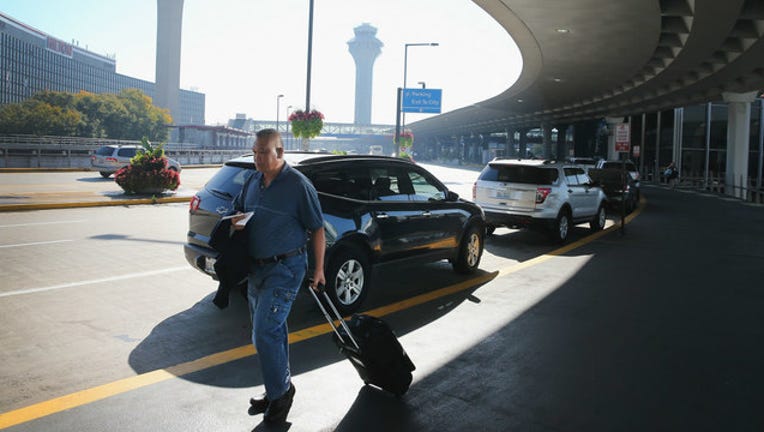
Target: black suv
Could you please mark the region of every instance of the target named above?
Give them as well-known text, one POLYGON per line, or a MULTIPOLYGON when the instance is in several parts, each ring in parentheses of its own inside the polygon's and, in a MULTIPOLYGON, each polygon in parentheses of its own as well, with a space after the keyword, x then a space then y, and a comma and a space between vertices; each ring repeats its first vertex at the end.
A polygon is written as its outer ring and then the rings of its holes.
MULTIPOLYGON (((483 251, 484 215, 480 207, 471 202, 460 199, 457 194, 449 190, 429 172, 414 163, 401 159, 377 156, 345 156, 310 153, 286 152, 285 158, 289 164, 307 176, 317 189, 323 213, 327 245, 325 260, 326 289, 340 310, 345 315, 358 309, 369 290, 371 265, 437 261, 448 258, 456 272, 469 274, 477 270, 483 251)), ((218 254, 208 244, 210 234, 220 216, 232 210, 232 201, 239 193, 246 179, 256 171, 251 154, 227 162, 191 200, 189 229, 185 252, 186 258, 192 266, 216 279, 214 264, 218 254)))

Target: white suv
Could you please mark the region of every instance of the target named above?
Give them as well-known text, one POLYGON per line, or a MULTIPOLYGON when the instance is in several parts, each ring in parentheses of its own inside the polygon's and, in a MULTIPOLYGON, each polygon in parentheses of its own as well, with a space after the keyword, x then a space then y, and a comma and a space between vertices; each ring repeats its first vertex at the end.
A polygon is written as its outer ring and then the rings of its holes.
POLYGON ((540 227, 548 230, 554 239, 559 242, 566 241, 571 225, 589 221, 592 230, 597 231, 604 228, 606 220, 606 197, 601 188, 594 185, 582 166, 551 161, 496 159, 488 163, 479 176, 473 188, 473 198, 484 210, 487 223, 487 233, 491 235, 497 226, 520 227, 540 227))

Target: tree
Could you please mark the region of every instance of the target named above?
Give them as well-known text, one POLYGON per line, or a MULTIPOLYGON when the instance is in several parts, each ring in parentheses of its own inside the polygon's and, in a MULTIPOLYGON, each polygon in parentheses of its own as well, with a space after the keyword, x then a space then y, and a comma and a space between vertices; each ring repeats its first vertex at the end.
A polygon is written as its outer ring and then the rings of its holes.
POLYGON ((46 102, 32 98, 21 103, 8 105, 0 109, 0 133, 48 135, 70 136, 75 135, 82 118, 79 112, 73 109, 54 106, 46 102))
POLYGON ((152 103, 152 99, 137 89, 125 89, 120 92, 119 97, 122 101, 128 113, 130 127, 125 132, 125 139, 140 139, 145 136, 152 141, 165 141, 169 136, 167 126, 173 122, 168 110, 156 107, 152 103))
POLYGON ((173 122, 168 110, 154 106, 151 99, 138 89, 126 89, 117 94, 95 94, 83 91, 77 94, 63 92, 41 91, 26 101, 16 104, 7 105, 0 110, 0 133, 11 133, 45 135, 55 135, 138 140, 145 136, 151 140, 161 142, 167 140, 169 134, 167 126, 173 122))

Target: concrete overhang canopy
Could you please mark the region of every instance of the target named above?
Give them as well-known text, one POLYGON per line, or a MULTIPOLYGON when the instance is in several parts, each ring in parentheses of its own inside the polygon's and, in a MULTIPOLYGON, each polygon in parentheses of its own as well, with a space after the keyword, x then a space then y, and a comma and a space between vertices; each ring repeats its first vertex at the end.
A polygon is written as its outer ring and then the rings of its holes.
POLYGON ((508 32, 520 49, 523 65, 519 78, 511 87, 493 98, 437 116, 408 125, 417 135, 450 135, 499 132, 525 127, 537 127, 543 123, 554 125, 609 116, 623 116, 721 99, 722 92, 745 92, 764 89, 764 0, 543 0, 473 0, 508 32))

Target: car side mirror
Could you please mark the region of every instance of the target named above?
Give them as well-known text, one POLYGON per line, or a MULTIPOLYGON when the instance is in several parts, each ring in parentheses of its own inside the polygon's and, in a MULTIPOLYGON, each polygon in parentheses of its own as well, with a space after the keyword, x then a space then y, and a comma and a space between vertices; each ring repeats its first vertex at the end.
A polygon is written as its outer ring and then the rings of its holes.
POLYGON ((455 192, 451 191, 448 191, 446 196, 446 200, 449 201, 456 201, 459 199, 459 195, 455 192))

